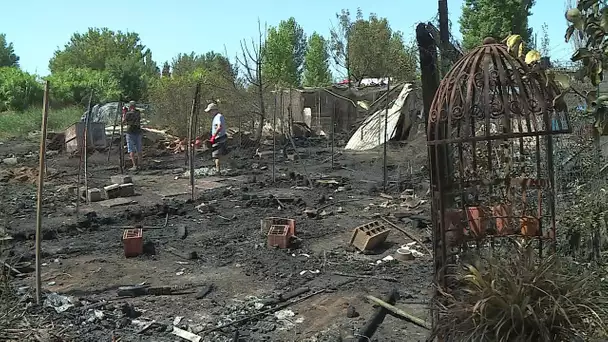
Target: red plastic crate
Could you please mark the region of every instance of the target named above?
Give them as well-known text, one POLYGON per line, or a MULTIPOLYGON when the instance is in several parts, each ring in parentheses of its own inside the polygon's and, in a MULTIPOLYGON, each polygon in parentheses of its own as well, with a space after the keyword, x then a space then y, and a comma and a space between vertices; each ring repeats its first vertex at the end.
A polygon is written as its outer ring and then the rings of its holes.
POLYGON ((274 225, 269 228, 268 234, 268 247, 272 247, 287 248, 289 245, 291 235, 290 234, 290 229, 289 225, 274 225))
POLYGON ((141 255, 143 252, 143 230, 140 228, 135 228, 133 229, 128 229, 124 230, 123 237, 124 253, 126 257, 135 257, 141 255))

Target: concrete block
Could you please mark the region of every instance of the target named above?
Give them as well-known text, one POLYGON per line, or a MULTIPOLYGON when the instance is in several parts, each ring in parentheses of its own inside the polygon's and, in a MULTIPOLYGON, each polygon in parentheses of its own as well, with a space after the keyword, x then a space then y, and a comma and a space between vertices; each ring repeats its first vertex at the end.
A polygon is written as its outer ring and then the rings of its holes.
POLYGON ((90 202, 97 202, 102 200, 102 194, 100 189, 96 188, 91 188, 93 189, 89 189, 87 193, 87 200, 90 202))
POLYGON ((16 157, 12 157, 10 158, 5 158, 1 161, 5 164, 8 165, 17 165, 18 163, 18 159, 16 157))
POLYGON ((133 183, 132 177, 128 175, 113 175, 115 176, 111 176, 111 182, 114 184, 120 184, 118 185, 124 184, 133 183))
POLYGON ((373 250, 386 241, 387 237, 391 230, 383 224, 378 221, 375 221, 370 223, 360 226, 354 229, 351 239, 350 244, 352 245, 361 251, 368 251, 373 250))
POLYGON ((134 184, 132 183, 126 183, 128 184, 123 184, 119 185, 119 189, 120 197, 130 197, 135 195, 134 186, 134 184))
POLYGON ((104 187, 104 191, 107 199, 112 199, 120 197, 121 193, 120 192, 120 185, 118 184, 114 184, 104 187))

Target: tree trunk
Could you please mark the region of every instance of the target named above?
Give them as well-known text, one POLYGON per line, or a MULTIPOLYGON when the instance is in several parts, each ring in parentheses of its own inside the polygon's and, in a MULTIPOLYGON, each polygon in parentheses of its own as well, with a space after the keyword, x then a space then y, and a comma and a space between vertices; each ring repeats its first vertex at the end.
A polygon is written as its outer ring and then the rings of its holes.
POLYGON ((436 91, 437 91, 439 84, 439 80, 436 63, 437 59, 437 49, 434 40, 426 28, 425 24, 421 23, 416 26, 416 37, 419 50, 420 58, 421 75, 422 91, 424 111, 425 127, 428 131, 428 120, 430 108, 436 91))

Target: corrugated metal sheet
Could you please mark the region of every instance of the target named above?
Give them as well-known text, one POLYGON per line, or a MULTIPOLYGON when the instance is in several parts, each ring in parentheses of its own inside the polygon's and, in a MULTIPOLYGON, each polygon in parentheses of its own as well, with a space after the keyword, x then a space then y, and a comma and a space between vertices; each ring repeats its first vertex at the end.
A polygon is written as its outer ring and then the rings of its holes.
MULTIPOLYGON (((385 140, 384 133, 386 109, 378 110, 368 117, 365 120, 353 135, 347 144, 344 150, 364 151, 373 149, 383 144, 387 140, 392 139, 395 135, 400 118, 404 112, 409 112, 414 109, 415 103, 415 96, 414 89, 412 84, 405 84, 399 95, 389 108, 387 122, 387 136, 385 140)), ((412 124, 408 120, 404 120, 404 124, 412 124)))

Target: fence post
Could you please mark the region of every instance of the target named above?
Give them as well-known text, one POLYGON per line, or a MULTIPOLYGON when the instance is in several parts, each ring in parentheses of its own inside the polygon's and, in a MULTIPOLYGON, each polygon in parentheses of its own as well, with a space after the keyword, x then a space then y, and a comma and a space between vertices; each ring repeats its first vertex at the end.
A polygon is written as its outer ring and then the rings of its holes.
POLYGON ((388 180, 387 160, 388 130, 387 126, 388 122, 388 115, 390 100, 389 102, 390 82, 390 78, 388 78, 387 83, 386 103, 384 123, 384 135, 383 158, 383 170, 384 192, 387 192, 388 180))
POLYGON ((272 130, 273 138, 273 154, 272 175, 272 179, 273 183, 275 182, 275 178, 276 170, 275 172, 276 164, 276 125, 277 103, 277 94, 275 90, 274 95, 274 99, 273 120, 273 126, 272 130))

